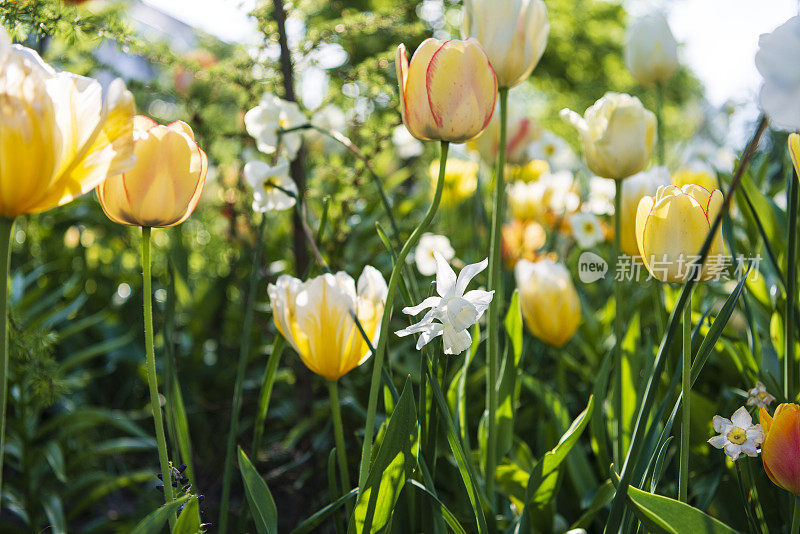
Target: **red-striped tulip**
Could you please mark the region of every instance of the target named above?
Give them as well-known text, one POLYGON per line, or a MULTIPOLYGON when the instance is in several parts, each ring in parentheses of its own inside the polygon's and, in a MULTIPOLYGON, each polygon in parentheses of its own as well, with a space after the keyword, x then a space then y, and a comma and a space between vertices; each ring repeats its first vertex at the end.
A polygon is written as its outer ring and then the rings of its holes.
POLYGON ((762 407, 759 408, 759 419, 766 435, 765 439, 762 445, 762 459, 765 470, 772 482, 783 489, 800 496, 800 406, 793 403, 780 404, 776 409, 773 417, 762 407))
POLYGON ((487 126, 493 114, 497 93, 497 82, 494 72, 484 51, 475 39, 441 41, 430 37, 419 46, 409 62, 404 44, 398 47, 396 64, 400 93, 401 110, 404 123, 413 136, 419 139, 462 143, 479 135, 487 126))

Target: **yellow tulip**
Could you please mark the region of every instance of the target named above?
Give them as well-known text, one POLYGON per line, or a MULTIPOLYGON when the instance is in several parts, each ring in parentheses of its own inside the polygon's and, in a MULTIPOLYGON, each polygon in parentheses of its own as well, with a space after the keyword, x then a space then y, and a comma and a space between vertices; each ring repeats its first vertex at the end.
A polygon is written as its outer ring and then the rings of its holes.
POLYGON ((513 269, 521 258, 531 261, 535 261, 544 255, 540 251, 546 243, 546 232, 539 222, 531 221, 523 221, 516 219, 502 226, 502 257, 508 269, 513 269))
POLYGON ((462 33, 478 40, 484 47, 495 70, 500 87, 509 88, 525 80, 537 65, 545 49, 549 32, 549 24, 546 6, 542 0, 464 0, 462 33))
POLYGON ((195 141, 191 128, 185 123, 177 121, 166 126, 158 124, 145 116, 137 116, 134 122, 135 154, 138 160, 136 166, 128 172, 111 177, 96 189, 102 208, 111 220, 120 224, 148 227, 167 227, 179 224, 186 220, 194 210, 200 198, 208 168, 208 159, 195 141))
POLYGON ((349 275, 343 272, 321 275, 305 282, 287 275, 280 276, 276 282, 267 286, 276 327, 298 354, 305 365, 313 372, 329 380, 336 380, 369 358, 370 351, 353 319, 354 313, 369 338, 373 347, 377 345, 383 311, 388 289, 383 277, 374 267, 366 266, 359 278, 357 286, 349 275))
MULTIPOLYGON (((448 159, 445 171, 442 199, 443 204, 451 207, 472 196, 476 192, 478 181, 478 174, 479 166, 477 162, 459 159, 448 159)), ((440 161, 436 160, 429 166, 429 175, 431 179, 431 197, 434 193, 437 185, 440 161)))
POLYGON ((721 228, 717 230, 703 268, 699 273, 694 272, 691 266, 710 230, 710 226, 720 211, 723 201, 722 192, 716 189, 711 192, 700 186, 692 184, 681 188, 671 185, 659 187, 655 197, 645 196, 639 202, 636 219, 636 237, 642 260, 652 275, 663 282, 684 282, 689 275, 705 281, 716 276, 723 257, 723 246, 721 228))
POLYGON ((645 196, 651 196, 656 194, 660 186, 670 185, 670 175, 666 167, 655 167, 637 174, 623 181, 621 215, 621 233, 620 238, 621 250, 629 256, 636 257, 640 256, 636 235, 636 219, 639 202, 645 196))
POLYGON ((116 80, 108 87, 105 103, 102 98, 103 90, 98 81, 64 72, 57 72, 43 61, 35 51, 19 45, 12 45, 8 34, 0 27, 0 144, 0 216, 11 219, 21 214, 38 213, 69 202, 94 188, 110 175, 128 170, 134 163, 132 134, 134 109, 133 97, 121 80, 116 80))
POLYGON ((509 182, 513 182, 520 181, 526 183, 537 181, 543 176, 550 173, 551 169, 547 161, 539 159, 533 159, 524 165, 511 165, 507 166, 506 170, 509 182))
POLYGON ((689 166, 684 167, 675 172, 672 177, 672 184, 678 187, 683 187, 684 185, 693 184, 699 185, 710 191, 715 190, 718 186, 718 182, 716 174, 712 168, 705 164, 697 162, 689 166))
POLYGON ((765 438, 761 446, 763 466, 771 481, 781 488, 794 494, 800 496, 800 406, 793 403, 783 403, 776 408, 774 416, 770 416, 763 407, 759 407, 759 421, 763 428, 765 434, 765 438))
POLYGON ((568 109, 562 110, 561 115, 578 129, 586 163, 590 170, 600 177, 621 180, 641 171, 647 166, 656 137, 656 119, 654 114, 643 107, 638 98, 625 94, 608 92, 592 106, 587 109, 583 117, 568 109))
POLYGON ((789 152, 793 165, 798 176, 800 176, 800 136, 796 133, 790 133, 788 140, 789 152))
POLYGON ((418 47, 409 64, 404 44, 398 47, 396 61, 397 76, 399 84, 401 109, 403 121, 410 133, 419 139, 462 143, 475 137, 485 129, 493 114, 497 93, 497 81, 486 54, 474 39, 441 41, 430 37, 418 47))
POLYGON ((549 258, 544 258, 534 263, 524 259, 517 262, 515 272, 521 310, 527 326, 533 335, 552 346, 559 348, 572 338, 580 323, 581 317, 580 301, 570 276, 564 265, 556 262, 549 258))

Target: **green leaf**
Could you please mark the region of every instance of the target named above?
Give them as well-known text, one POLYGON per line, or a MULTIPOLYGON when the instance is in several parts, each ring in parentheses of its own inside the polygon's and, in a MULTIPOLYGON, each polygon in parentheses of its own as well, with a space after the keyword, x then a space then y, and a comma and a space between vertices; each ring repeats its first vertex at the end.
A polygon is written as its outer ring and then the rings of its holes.
POLYGON ((453 532, 457 534, 466 534, 466 532, 460 524, 454 514, 442 503, 440 499, 424 486, 416 480, 411 479, 406 482, 429 498, 434 504, 453 532))
POLYGON ((377 455, 372 463, 364 485, 359 494, 358 500, 352 517, 349 530, 359 533, 366 532, 374 533, 384 528, 390 520, 395 504, 407 479, 411 477, 416 466, 419 450, 419 430, 410 379, 408 377, 397 405, 389 420, 388 425, 377 455))
POLYGON ((509 310, 505 318, 505 327, 509 337, 511 351, 507 348, 500 375, 500 381, 498 385, 497 434, 498 439, 497 448, 497 459, 498 463, 512 447, 513 439, 514 415, 520 391, 519 385, 517 381, 517 375, 522 353, 523 323, 519 299, 519 292, 515 290, 509 305, 509 310))
POLYGON ((53 494, 48 494, 43 498, 41 502, 48 520, 51 532, 55 534, 66 534, 67 529, 62 502, 58 496, 53 494))
POLYGON ((196 496, 192 496, 188 503, 183 508, 173 529, 172 534, 198 534, 201 525, 199 503, 196 496))
POLYGON ((47 443, 44 450, 45 458, 59 481, 65 483, 67 482, 65 471, 65 465, 63 453, 59 445, 56 441, 52 440, 47 443))
POLYGON ((615 493, 615 488, 610 480, 606 480, 597 490, 588 508, 578 520, 570 526, 570 530, 582 528, 588 528, 599 511, 606 507, 611 501, 615 493))
POLYGON ((245 489, 246 498, 257 529, 259 534, 277 534, 277 510, 272 496, 267 485, 252 464, 243 450, 238 447, 239 466, 245 489))
POLYGON ((359 489, 355 488, 349 492, 323 508, 304 521, 294 529, 292 530, 290 534, 305 534, 310 532, 318 526, 334 512, 342 506, 348 501, 356 497, 359 489))
POLYGON ((162 531, 170 516, 177 511, 180 506, 189 500, 190 496, 186 495, 168 504, 163 505, 143 519, 135 528, 131 534, 161 534, 162 531))
POLYGON ((628 495, 635 514, 648 530, 656 534, 737 534, 735 530, 690 505, 659 495, 652 494, 629 485, 628 495))

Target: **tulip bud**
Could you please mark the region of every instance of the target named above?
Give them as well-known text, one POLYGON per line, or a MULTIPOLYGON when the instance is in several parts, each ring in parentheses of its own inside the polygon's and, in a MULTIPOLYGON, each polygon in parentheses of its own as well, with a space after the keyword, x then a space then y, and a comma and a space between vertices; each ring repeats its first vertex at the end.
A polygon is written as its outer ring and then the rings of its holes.
POLYGON ((625 59, 628 68, 639 83, 644 86, 649 87, 668 81, 673 75, 678 66, 677 51, 677 43, 670 29, 666 19, 661 13, 657 13, 639 18, 630 29, 625 52, 625 59))
POLYGON ((625 94, 608 92, 592 106, 587 109, 583 117, 568 109, 563 109, 560 115, 578 129, 586 163, 590 170, 601 177, 621 180, 639 172, 647 166, 656 136, 656 119, 654 114, 643 107, 638 98, 625 94))
POLYGON ((549 32, 549 24, 546 6, 542 0, 464 0, 462 33, 478 40, 484 47, 497 76, 499 87, 510 88, 526 79, 538 63, 545 49, 549 32))
POLYGON ((796 133, 790 133, 788 140, 788 144, 790 156, 797 176, 800 177, 800 136, 796 133))
POLYGON ((644 196, 639 203, 636 218, 636 237, 642 260, 652 275, 660 281, 681 283, 691 276, 701 280, 707 280, 716 276, 721 265, 719 261, 723 256, 723 247, 721 227, 716 232, 702 270, 698 273, 692 265, 710 230, 710 226, 719 213, 723 202, 722 192, 716 188, 712 193, 697 185, 688 185, 681 188, 669 185, 659 187, 655 197, 644 196))
POLYGON ((557 348, 562 347, 576 332, 581 319, 580 301, 568 271, 563 265, 545 257, 535 263, 522 259, 516 264, 515 273, 522 313, 526 323, 532 334, 541 340, 557 348))
POLYGON ((623 181, 621 213, 621 228, 620 243, 622 251, 629 256, 636 257, 640 256, 636 235, 636 218, 639 203, 644 196, 655 196, 660 186, 670 185, 670 174, 666 167, 656 167, 647 171, 641 172, 623 181))
POLYGON ((177 121, 166 126, 160 125, 145 116, 136 116, 134 123, 134 152, 137 158, 137 164, 132 170, 109 178, 97 188, 98 198, 105 213, 113 221, 120 224, 148 227, 167 227, 179 224, 187 219, 195 208, 201 195, 208 167, 208 159, 195 141, 191 128, 185 123, 177 121))
POLYGON ((404 44, 398 47, 396 64, 403 121, 411 134, 422 140, 437 140, 456 143, 462 143, 479 135, 488 125, 494 110, 497 93, 497 81, 486 54, 474 39, 441 41, 430 37, 418 47, 409 64, 404 44))
POLYGON ((763 466, 768 476, 773 483, 785 490, 800 497, 800 451, 797 446, 800 442, 800 406, 793 403, 785 403, 778 405, 772 418, 763 407, 759 407, 759 421, 763 428, 765 434, 765 438, 761 447, 763 466))
POLYGON ((328 273, 313 278, 305 282, 286 275, 279 277, 276 283, 267 286, 276 327, 298 354, 305 365, 313 372, 329 380, 336 380, 368 359, 371 353, 353 319, 354 313, 373 345, 377 345, 383 311, 388 289, 383 277, 374 267, 366 266, 359 278, 357 286, 348 274, 340 272, 335 275, 328 273))
POLYGON ((13 45, 6 31, 0 27, 0 163, 0 217, 12 218, 22 214, 38 213, 66 203, 94 188, 109 176, 127 170, 134 164, 132 135, 134 108, 133 97, 121 80, 116 80, 107 87, 105 100, 100 82, 66 72, 57 72, 43 61, 35 51, 19 45, 13 45))

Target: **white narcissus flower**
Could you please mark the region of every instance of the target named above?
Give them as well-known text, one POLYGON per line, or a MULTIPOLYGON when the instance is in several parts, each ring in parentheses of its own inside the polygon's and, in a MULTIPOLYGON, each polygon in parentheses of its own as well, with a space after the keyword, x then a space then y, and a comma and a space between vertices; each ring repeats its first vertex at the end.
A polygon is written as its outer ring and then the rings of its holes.
POLYGON ((433 252, 437 252, 443 256, 445 260, 449 262, 455 256, 455 252, 448 238, 444 236, 430 233, 426 233, 421 236, 415 249, 414 260, 418 270, 423 276, 430 276, 436 273, 437 269, 437 263, 433 252))
POLYGON ((649 87, 668 81, 678 68, 677 43, 663 14, 657 13, 639 18, 631 27, 628 36, 625 54, 626 65, 638 82, 644 86, 649 87))
POLYGON ((276 166, 270 166, 261 161, 249 161, 244 168, 245 181, 253 188, 254 199, 253 204, 253 210, 257 212, 263 212, 289 209, 295 205, 298 192, 296 184, 289 175, 289 162, 281 157, 276 166))
POLYGON ((592 213, 596 215, 613 215, 615 208, 614 203, 616 192, 616 188, 615 183, 611 180, 595 176, 589 179, 589 195, 587 200, 583 205, 592 213))
MULTIPOLYGON (((323 129, 342 133, 347 127, 347 119, 343 110, 334 104, 328 104, 314 111, 310 121, 313 125, 323 129)), ((314 129, 309 129, 305 135, 308 144, 309 150, 321 153, 343 153, 346 149, 342 143, 319 131, 314 129)))
POLYGON ((249 110, 245 115, 244 120, 247 132, 255 139, 258 149, 265 154, 273 154, 278 149, 279 141, 287 156, 291 161, 295 158, 302 143, 302 134, 299 130, 279 135, 279 131, 294 128, 306 124, 308 120, 295 102, 285 101, 270 93, 265 93, 262 97, 258 106, 249 110))
POLYGON ((604 233, 600 221, 597 216, 592 213, 586 212, 580 212, 571 216, 569 221, 573 236, 580 247, 585 249, 591 247, 604 240, 604 233))
POLYGON ((656 137, 656 116, 644 107, 638 98, 625 94, 608 92, 585 112, 583 117, 568 109, 562 109, 561 117, 571 123, 578 131, 586 164, 592 172, 602 177, 621 180, 639 172, 647 166, 656 137))
POLYGON ((510 88, 526 79, 538 63, 545 49, 550 28, 545 3, 541 0, 464 0, 462 34, 477 39, 484 48, 496 73, 499 87, 510 88))
POLYGON ((707 440, 715 448, 722 449, 732 460, 736 461, 742 452, 751 457, 756 457, 759 452, 758 446, 763 443, 765 435, 761 424, 752 425, 752 419, 745 407, 741 407, 733 414, 731 421, 716 414, 713 418, 713 429, 720 434, 707 440))
POLYGON ((578 163, 574 152, 567 142, 562 138, 549 131, 543 131, 539 138, 531 143, 528 148, 528 156, 532 159, 540 159, 548 162, 553 171, 570 170, 574 170, 578 163))
POLYGON ((770 33, 762 34, 759 39, 759 48, 755 56, 755 64, 763 79, 759 97, 759 105, 769 118, 773 127, 788 131, 794 131, 800 129, 800 69, 800 16, 794 16, 770 33))
POLYGON ((766 387, 762 382, 758 381, 755 386, 748 391, 748 397, 747 406, 756 406, 766 408, 773 402, 775 402, 776 398, 767 392, 766 387))
POLYGON ((428 297, 416 306, 403 308, 403 312, 409 315, 416 315, 424 310, 428 310, 422 320, 395 333, 401 337, 417 333, 420 334, 416 346, 418 350, 438 336, 442 335, 445 354, 459 354, 468 349, 472 343, 469 330, 480 318, 488 308, 495 291, 472 290, 465 293, 466 287, 473 278, 487 267, 488 259, 464 267, 457 277, 452 269, 442 255, 434 251, 437 266, 436 289, 439 296, 428 297))

